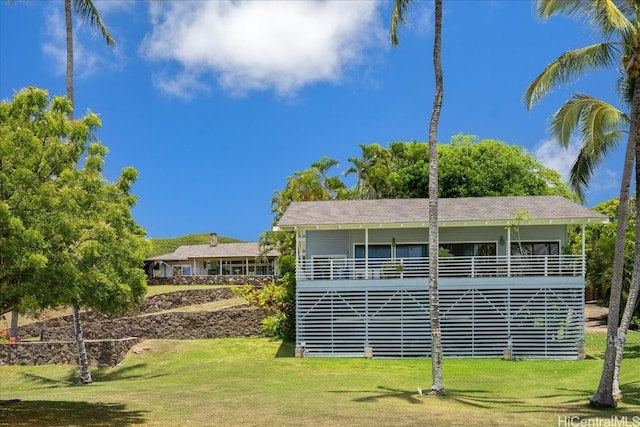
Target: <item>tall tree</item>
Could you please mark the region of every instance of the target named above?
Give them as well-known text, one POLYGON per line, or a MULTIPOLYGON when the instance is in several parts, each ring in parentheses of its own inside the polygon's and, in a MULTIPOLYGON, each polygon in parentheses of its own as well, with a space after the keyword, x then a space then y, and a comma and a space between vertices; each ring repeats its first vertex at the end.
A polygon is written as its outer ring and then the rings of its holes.
MULTIPOLYGON (((0 314, 25 304, 36 310, 66 306, 82 307, 109 314, 120 314, 141 303, 146 289, 143 262, 148 249, 144 230, 137 225, 130 214, 136 199, 129 191, 138 173, 131 168, 126 168, 116 183, 108 183, 102 175, 106 148, 93 140, 95 130, 100 124, 98 117, 92 113, 79 120, 69 120, 70 101, 56 96, 49 104, 47 91, 30 88, 16 94, 13 101, 0 103, 0 314)), ((81 372, 80 382, 92 380, 81 372)))
MULTIPOLYGON (((66 35, 66 49, 67 53, 66 74, 66 82, 67 96, 71 104, 72 109, 69 113, 69 119, 73 118, 75 106, 74 77, 74 57, 73 34, 73 26, 72 11, 85 21, 89 21, 91 25, 95 30, 100 31, 109 47, 115 45, 115 41, 109 32, 92 0, 64 0, 66 35)), ((72 310, 74 322, 76 340, 78 346, 80 370, 81 370, 79 383, 83 384, 88 384, 92 382, 88 366, 86 352, 79 315, 79 310, 77 305, 73 305, 72 310)))
MULTIPOLYGON (((108 46, 115 46, 115 41, 102 20, 99 13, 92 0, 64 0, 66 35, 66 49, 67 53, 66 64, 66 84, 67 96, 71 103, 72 107, 75 107, 74 80, 74 57, 73 34, 73 26, 72 13, 76 14, 84 21, 88 21, 95 30, 100 32, 105 40, 108 46)), ((73 109, 70 113, 70 118, 73 118, 73 109)))
MULTIPOLYGON (((576 198, 562 181, 561 176, 555 171, 546 167, 522 147, 515 145, 509 145, 499 140, 484 140, 478 141, 472 135, 454 135, 449 144, 438 144, 438 171, 439 197, 444 198, 525 195, 559 195, 571 199, 576 198)), ((414 142, 406 145, 403 157, 394 165, 393 197, 428 197, 428 169, 429 157, 427 144, 414 142)))
MULTIPOLYGON (((438 171, 437 140, 437 131, 443 99, 443 76, 441 58, 442 15, 442 0, 434 0, 435 6, 435 18, 433 56, 435 79, 435 91, 432 112, 429 127, 429 153, 430 157, 429 166, 429 297, 431 337, 432 383, 430 395, 440 396, 445 394, 442 372, 442 352, 438 289, 438 171)), ((399 46, 397 35, 399 24, 406 24, 405 13, 412 4, 412 0, 395 0, 391 20, 391 41, 394 46, 399 46)))
MULTIPOLYGON (((552 117, 551 131, 561 144, 566 145, 572 132, 578 127, 582 142, 582 147, 571 171, 570 184, 581 195, 596 167, 620 139, 622 130, 628 122, 628 138, 620 190, 620 201, 614 257, 604 366, 597 392, 590 399, 591 405, 614 407, 618 405, 613 390, 617 349, 624 346, 624 334, 619 334, 618 327, 624 260, 625 232, 629 208, 629 192, 634 158, 639 162, 640 138, 638 131, 640 111, 640 85, 638 79, 640 44, 638 26, 640 7, 638 0, 537 0, 538 15, 546 19, 555 14, 565 14, 571 17, 587 19, 590 25, 604 37, 603 42, 566 52, 546 67, 525 92, 524 98, 527 108, 531 108, 555 87, 567 83, 588 71, 621 65, 623 73, 618 87, 625 88, 621 97, 623 102, 630 106, 630 112, 628 116, 609 104, 583 94, 574 95, 552 117)), ((636 252, 634 267, 634 277, 640 272, 640 253, 636 252)), ((635 235, 636 246, 640 245, 640 232, 635 235)), ((640 176, 636 169, 636 186, 640 181, 640 176)), ((640 214, 636 204, 636 218, 640 214)))

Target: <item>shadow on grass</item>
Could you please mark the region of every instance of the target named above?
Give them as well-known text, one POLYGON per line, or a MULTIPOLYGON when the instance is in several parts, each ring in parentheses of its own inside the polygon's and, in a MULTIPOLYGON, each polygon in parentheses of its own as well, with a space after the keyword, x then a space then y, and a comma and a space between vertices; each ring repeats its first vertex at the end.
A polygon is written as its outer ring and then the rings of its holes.
POLYGON ((421 402, 416 391, 410 391, 398 389, 394 389, 383 386, 378 386, 376 391, 365 390, 337 391, 331 391, 331 393, 356 393, 360 394, 365 393, 371 393, 371 395, 363 397, 355 398, 352 400, 355 402, 374 402, 383 399, 392 398, 401 399, 413 404, 417 404, 421 402))
POLYGON ((146 378, 154 378, 169 375, 165 373, 140 374, 135 371, 144 369, 147 365, 143 363, 138 364, 114 369, 102 369, 91 373, 94 382, 108 382, 113 381, 146 378))
POLYGON ((500 397, 492 394, 488 394, 489 392, 485 390, 461 390, 451 389, 447 391, 447 397, 451 400, 455 401, 458 403, 476 408, 487 409, 491 409, 500 406, 520 405, 524 402, 520 400, 509 398, 500 397))
POLYGON ((281 345, 279 347, 275 356, 277 358, 290 358, 294 357, 295 351, 295 345, 293 342, 289 341, 282 341, 281 345))
POLYGON ((620 386, 623 393, 623 406, 616 408, 597 408, 590 406, 589 399, 595 390, 556 388, 557 393, 538 396, 534 399, 541 399, 540 404, 526 404, 524 409, 515 410, 516 413, 549 413, 560 416, 578 416, 587 418, 592 417, 609 417, 613 415, 620 417, 626 416, 630 420, 634 417, 640 417, 640 381, 632 383, 627 383, 620 386), (563 401, 559 404, 549 405, 546 399, 553 399, 560 397, 564 397, 563 401))
POLYGON ((126 410, 126 404, 114 403, 100 403, 32 400, 25 400, 5 405, 0 405, 0 426, 48 426, 52 427, 76 425, 81 426, 103 426, 122 427, 147 423, 143 411, 126 410))
MULTIPOLYGON (((502 405, 504 406, 522 404, 520 400, 505 398, 501 398, 494 395, 487 395, 488 392, 484 390, 446 390, 446 395, 442 399, 454 401, 458 403, 476 408, 489 409, 493 408, 497 405, 502 405)), ((418 404, 424 401, 422 399, 436 398, 428 396, 429 389, 421 390, 424 394, 420 395, 417 389, 409 391, 400 389, 395 389, 383 386, 378 386, 376 391, 363 390, 357 391, 335 391, 332 393, 371 393, 370 395, 353 399, 354 402, 374 402, 382 399, 393 398, 404 400, 411 404, 418 404)))
MULTIPOLYGON (((168 375, 163 373, 157 373, 149 375, 136 374, 135 372, 146 367, 146 363, 134 365, 115 369, 101 369, 94 371, 92 370, 91 375, 94 382, 106 382, 144 378, 153 378, 168 375)), ((21 373, 23 378, 30 383, 39 385, 45 388, 52 388, 73 386, 78 385, 79 373, 76 369, 71 371, 61 380, 52 379, 30 373, 21 373)))
POLYGON ((631 359, 640 358, 640 344, 636 345, 625 345, 624 349, 623 360, 626 358, 627 359, 631 359))

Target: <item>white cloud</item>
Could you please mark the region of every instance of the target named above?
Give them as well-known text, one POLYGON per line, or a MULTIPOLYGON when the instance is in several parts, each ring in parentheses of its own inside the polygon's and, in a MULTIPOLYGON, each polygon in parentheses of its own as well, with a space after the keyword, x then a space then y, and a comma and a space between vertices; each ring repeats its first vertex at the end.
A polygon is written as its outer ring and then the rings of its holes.
POLYGON ((182 68, 177 77, 169 77, 169 84, 165 80, 165 76, 156 77, 157 84, 162 88, 170 87, 172 92, 180 91, 183 97, 195 95, 194 89, 201 88, 204 83, 194 84, 196 78, 202 81, 206 74, 212 74, 222 89, 236 95, 255 90, 273 90, 281 96, 290 96, 306 85, 321 82, 339 82, 349 68, 362 63, 367 49, 388 47, 387 36, 378 9, 382 3, 371 1, 239 1, 222 0, 199 2, 155 2, 149 5, 153 30, 145 37, 140 47, 141 54, 150 61, 162 61, 175 68, 176 63, 182 68), (184 81, 188 84, 180 89, 180 81, 184 81), (181 76, 191 76, 185 80, 181 76))
POLYGON ((129 11, 134 10, 136 1, 134 0, 93 0, 93 4, 99 12, 104 21, 106 15, 112 12, 129 11))
MULTIPOLYGON (((534 155, 546 166, 557 171, 561 174, 563 181, 567 183, 571 168, 578 153, 581 145, 579 139, 574 136, 570 140, 569 146, 565 149, 555 140, 547 140, 540 143, 534 150, 534 155)), ((603 163, 594 173, 590 181, 587 194, 591 196, 597 197, 603 194, 608 194, 620 186, 620 176, 618 172, 606 167, 606 163, 603 163)))
POLYGON ((423 3, 425 2, 416 4, 415 13, 416 13, 415 18, 410 17, 409 19, 415 19, 415 28, 419 36, 420 35, 424 35, 432 32, 434 25, 434 13, 432 5, 429 3, 423 3))
MULTIPOLYGON (((96 34, 89 24, 83 22, 74 16, 73 24, 74 28, 74 74, 78 77, 85 78, 104 70, 112 71, 121 68, 124 62, 124 58, 118 46, 108 48, 101 34, 96 34)), ((47 38, 42 47, 43 52, 52 59, 55 73, 64 75, 66 71, 66 26, 64 16, 63 3, 57 3, 46 9, 45 34, 47 38)), ((102 16, 104 21, 104 13, 102 16)))
POLYGON ((568 148, 564 148, 555 140, 547 140, 542 142, 535 148, 534 153, 535 157, 547 167, 555 170, 560 173, 564 182, 567 182, 571 168, 580 148, 580 142, 575 138, 571 138, 568 148))

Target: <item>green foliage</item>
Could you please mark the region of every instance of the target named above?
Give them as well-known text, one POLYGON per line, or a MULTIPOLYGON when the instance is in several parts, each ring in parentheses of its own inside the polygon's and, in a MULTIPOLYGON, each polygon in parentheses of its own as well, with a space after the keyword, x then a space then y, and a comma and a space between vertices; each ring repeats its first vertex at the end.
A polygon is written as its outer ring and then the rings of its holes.
POLYGON ((142 302, 146 289, 143 261, 148 250, 144 230, 137 225, 130 214, 136 198, 128 192, 138 173, 132 168, 126 168, 115 183, 107 182, 101 173, 107 149, 94 140, 94 131, 101 123, 96 115, 90 114, 79 120, 69 120, 67 115, 71 107, 66 98, 54 97, 50 102, 46 90, 30 88, 18 92, 12 101, 0 105, 0 313, 21 308, 35 310, 71 305, 87 307, 100 312, 121 313, 142 302))
MULTIPOLYGON (((151 249, 147 255, 149 257, 174 252, 179 246, 188 245, 208 244, 210 241, 210 235, 207 233, 197 233, 173 238, 153 238, 149 239, 151 243, 151 249)), ((218 243, 234 243, 241 242, 240 240, 228 237, 218 236, 218 243)))
MULTIPOLYGON (((608 216, 610 222, 606 224, 589 225, 585 228, 586 260, 586 285, 600 303, 608 305, 613 271, 613 262, 615 243, 617 232, 617 213, 620 200, 616 198, 604 202, 594 207, 593 210, 608 216)), ((622 291, 622 305, 625 305, 629 291, 633 269, 635 250, 635 218, 630 217, 627 222, 624 256, 622 291)), ((581 230, 577 227, 570 229, 569 238, 569 245, 572 253, 581 253, 581 230)), ((630 211, 635 211, 635 200, 631 199, 630 211)), ((636 306, 635 315, 640 317, 640 303, 636 306)))
MULTIPOLYGON (((387 148, 378 144, 360 145, 360 157, 349 157, 350 166, 343 175, 356 177, 356 183, 351 187, 347 187, 338 176, 329 176, 330 169, 338 163, 325 157, 305 171, 299 171, 288 178, 284 190, 275 192, 271 202, 275 226, 292 201, 334 200, 341 199, 428 198, 429 168, 429 146, 426 142, 391 142, 387 148)), ((545 166, 522 147, 495 140, 477 140, 475 136, 458 134, 453 136, 449 144, 439 144, 438 149, 439 185, 439 197, 446 198, 498 196, 559 195, 574 200, 578 199, 563 183, 559 173, 545 166)), ((261 235, 261 241, 267 248, 278 247, 282 253, 293 254, 295 247, 294 234, 268 231, 261 235)))
MULTIPOLYGON (((546 167, 520 146, 510 145, 498 140, 486 140, 476 141, 475 137, 467 135, 455 135, 449 144, 438 145, 439 167, 439 197, 447 198, 500 196, 545 195, 561 195, 571 199, 575 198, 563 183, 558 173, 546 167)), ((409 156, 399 163, 395 177, 393 197, 428 197, 428 144, 414 142, 409 145, 409 156)))
POLYGON ((259 307, 265 311, 266 316, 262 324, 262 331, 265 336, 281 338, 292 341, 295 337, 295 289, 296 285, 295 272, 295 257, 285 254, 278 259, 278 271, 281 276, 279 284, 273 282, 260 289, 249 284, 242 287, 232 286, 233 293, 242 297, 252 306, 259 307))
POLYGON ((272 282, 261 288, 250 285, 246 285, 242 287, 235 286, 231 288, 235 294, 242 297, 252 306, 260 308, 264 310, 266 316, 262 323, 262 332, 264 336, 271 337, 278 337, 286 339, 291 339, 294 334, 295 326, 291 324, 288 314, 295 310, 295 303, 288 291, 287 286, 272 282))
POLYGON ((295 256, 289 255, 283 255, 278 259, 278 263, 277 265, 279 274, 284 275, 291 272, 295 272, 296 267, 295 262, 295 256))

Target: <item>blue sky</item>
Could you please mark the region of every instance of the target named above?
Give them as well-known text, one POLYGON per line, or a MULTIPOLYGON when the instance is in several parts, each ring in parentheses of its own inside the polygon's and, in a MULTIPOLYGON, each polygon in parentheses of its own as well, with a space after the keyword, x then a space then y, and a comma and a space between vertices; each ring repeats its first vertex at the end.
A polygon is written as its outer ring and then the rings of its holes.
MULTIPOLYGON (((388 38, 392 1, 161 1, 93 0, 118 45, 112 49, 87 25, 75 19, 75 80, 76 118, 90 110, 100 115, 103 125, 97 136, 110 150, 104 174, 114 181, 123 167, 134 166, 141 174, 132 192, 139 198, 133 214, 151 237, 173 237, 196 232, 211 232, 252 242, 271 225, 270 199, 295 171, 303 170, 325 155, 341 162, 337 174, 349 168, 348 158, 360 155, 360 144, 378 143, 384 146, 393 141, 427 141, 434 87, 432 59, 432 2, 417 1, 408 17, 410 25, 400 31, 400 48, 391 48, 388 38)), ((546 132, 549 117, 573 92, 584 92, 616 104, 616 70, 593 73, 572 86, 555 91, 529 113, 520 99, 528 84, 560 53, 600 40, 584 23, 557 16, 544 23, 536 18, 532 1, 445 0, 443 26, 444 101, 438 134, 439 141, 447 143, 454 134, 463 133, 523 146, 548 166, 566 175, 575 154, 578 140, 568 150, 560 149, 546 132)), ((7 100, 25 86, 47 88, 51 95, 64 95, 64 16, 62 0, 0 3, 0 99, 7 100)), ((588 207, 618 195, 623 146, 598 170, 588 194, 588 207)))

